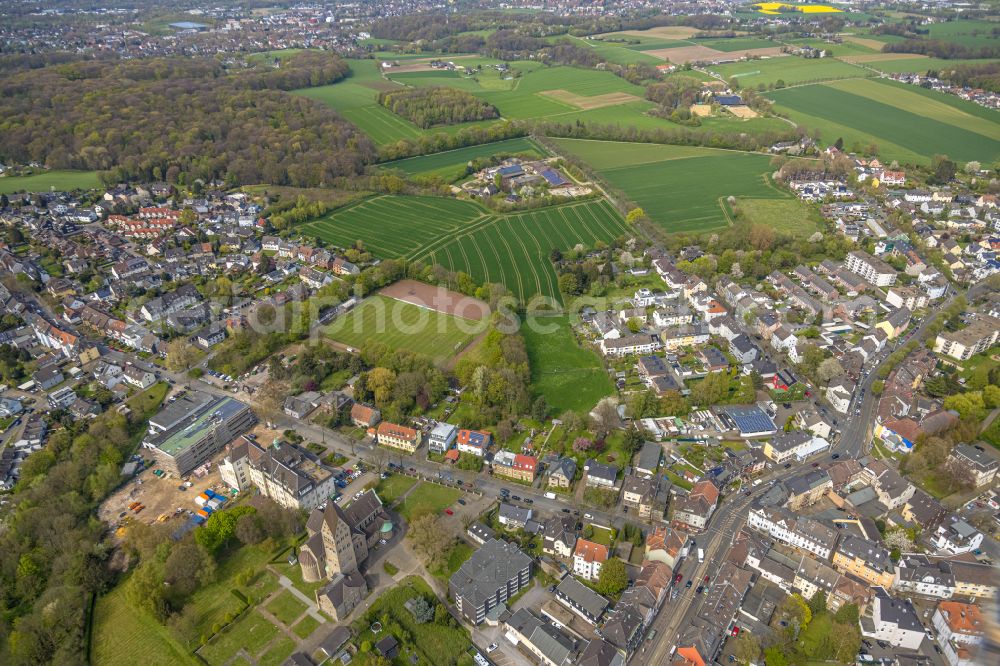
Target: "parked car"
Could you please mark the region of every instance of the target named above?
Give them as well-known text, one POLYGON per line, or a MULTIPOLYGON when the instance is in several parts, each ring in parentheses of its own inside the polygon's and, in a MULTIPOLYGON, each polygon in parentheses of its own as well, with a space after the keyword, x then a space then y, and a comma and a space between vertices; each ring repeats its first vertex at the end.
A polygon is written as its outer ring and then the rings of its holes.
POLYGON ((448 515, 450 516, 454 515, 453 509, 447 508, 443 511, 448 515))
POLYGON ((740 627, 738 626, 734 626, 731 632, 731 636, 734 637, 738 636, 740 632, 740 627))
POLYGON ((466 505, 466 501, 463 499, 458 499, 458 503, 463 506, 466 505))
POLYGON ((498 647, 497 643, 491 643, 487 648, 487 653, 491 653, 499 648, 498 647))

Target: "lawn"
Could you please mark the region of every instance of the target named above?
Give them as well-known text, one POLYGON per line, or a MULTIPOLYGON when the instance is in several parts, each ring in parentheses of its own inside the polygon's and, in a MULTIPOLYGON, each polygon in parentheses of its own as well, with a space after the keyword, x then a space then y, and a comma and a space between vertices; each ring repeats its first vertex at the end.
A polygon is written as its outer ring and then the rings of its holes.
POLYGON ((403 475, 395 474, 388 478, 380 481, 375 490, 378 496, 384 504, 389 505, 404 494, 417 482, 415 478, 403 475))
MULTIPOLYGON (((411 576, 398 585, 386 591, 374 601, 371 608, 362 619, 355 623, 356 645, 368 640, 373 644, 385 636, 385 632, 373 637, 369 628, 372 620, 388 615, 409 635, 409 640, 402 641, 403 655, 409 650, 415 651, 424 664, 471 664, 472 660, 466 653, 471 644, 468 632, 462 627, 454 627, 432 623, 418 624, 403 606, 410 599, 420 594, 434 603, 439 603, 429 585, 419 577, 411 576)), ((401 656, 397 661, 403 664, 405 658, 401 656)))
POLYGON ((128 666, 140 662, 149 666, 167 666, 175 664, 196 664, 197 660, 174 639, 169 630, 146 613, 134 610, 126 600, 124 585, 119 585, 106 595, 99 597, 95 607, 92 637, 90 647, 90 662, 104 666, 128 666))
POLYGON ((878 80, 853 80, 814 86, 808 86, 771 92, 767 95, 776 101, 776 110, 787 112, 793 120, 801 125, 820 131, 822 141, 831 143, 841 137, 847 146, 877 144, 882 159, 895 159, 905 162, 927 164, 933 154, 945 154, 961 162, 972 160, 991 162, 1000 157, 1000 133, 997 129, 995 113, 964 100, 911 86, 878 80))
POLYGON ((601 544, 610 548, 613 541, 611 531, 597 526, 592 526, 593 533, 589 540, 595 543, 601 544))
POLYGON ((272 643, 265 653, 260 656, 257 660, 257 666, 282 666, 294 651, 296 646, 296 642, 291 637, 283 636, 272 643))
MULTIPOLYGON (((252 610, 199 650, 199 655, 212 666, 220 666, 227 663, 229 659, 242 649, 246 650, 252 657, 261 652, 279 633, 279 629, 255 610, 252 610)), ((145 652, 142 661, 144 661, 149 652, 145 652)))
POLYGON ((777 189, 769 180, 770 157, 756 153, 656 144, 635 144, 569 139, 560 139, 555 142, 562 148, 588 162, 613 186, 620 189, 641 207, 654 223, 667 232, 695 232, 718 228, 732 223, 724 204, 729 196, 763 199, 787 199, 791 196, 777 189), (638 163, 629 164, 628 159, 634 154, 638 163))
POLYGON ((446 508, 453 504, 462 496, 462 492, 457 489, 423 481, 414 491, 409 494, 398 508, 399 512, 408 522, 419 516, 428 513, 440 514, 446 508))
POLYGON ((0 177, 0 194, 9 194, 20 191, 41 192, 53 190, 60 191, 66 191, 78 189, 92 189, 102 187, 97 171, 50 170, 27 176, 14 176, 0 177))
POLYGON ((450 183, 466 175, 467 163, 473 160, 500 155, 514 154, 537 158, 547 156, 547 151, 529 138, 517 138, 498 142, 473 146, 385 163, 380 166, 389 169, 399 169, 411 176, 440 177, 450 183))
POLYGON ((873 73, 861 67, 832 58, 809 59, 792 56, 778 58, 714 65, 709 68, 728 80, 735 78, 741 87, 757 88, 759 84, 769 85, 782 81, 788 86, 804 83, 873 76, 873 73))
POLYGON ((292 627, 292 631, 299 637, 304 639, 311 635, 321 624, 310 615, 306 615, 297 623, 292 627))
POLYGON ((288 590, 284 590, 266 606, 267 611, 273 615, 280 621, 287 626, 291 626, 306 610, 306 606, 288 590))
POLYGON ((403 349, 428 356, 438 361, 445 361, 460 351, 478 334, 484 330, 488 322, 468 320, 442 313, 398 300, 376 295, 365 300, 346 315, 336 319, 324 329, 324 334, 332 340, 354 348, 361 348, 370 340, 381 342, 393 349, 403 349))
POLYGON ((739 198, 734 207, 748 222, 762 224, 772 227, 777 232, 798 238, 807 238, 817 231, 822 231, 824 227, 822 218, 815 208, 797 199, 757 199, 739 198))
POLYGON ((594 351, 579 346, 571 328, 569 317, 564 315, 556 317, 538 317, 530 319, 522 327, 521 332, 525 339, 530 363, 533 390, 544 397, 555 412, 560 413, 566 410, 587 413, 602 398, 615 393, 614 385, 604 368, 601 360, 594 351))

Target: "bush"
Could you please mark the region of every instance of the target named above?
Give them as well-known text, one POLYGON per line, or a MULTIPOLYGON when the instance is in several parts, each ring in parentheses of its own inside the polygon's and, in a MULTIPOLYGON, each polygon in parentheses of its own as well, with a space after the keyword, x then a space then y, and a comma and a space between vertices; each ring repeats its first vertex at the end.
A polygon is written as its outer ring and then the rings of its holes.
POLYGON ((383 565, 383 569, 388 575, 393 576, 398 572, 398 568, 390 562, 386 561, 383 565))

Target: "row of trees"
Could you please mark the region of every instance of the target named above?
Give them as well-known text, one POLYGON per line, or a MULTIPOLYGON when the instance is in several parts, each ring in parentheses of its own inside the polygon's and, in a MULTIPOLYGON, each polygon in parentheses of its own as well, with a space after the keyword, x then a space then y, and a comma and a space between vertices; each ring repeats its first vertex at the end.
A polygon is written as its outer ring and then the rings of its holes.
POLYGON ((396 114, 409 120, 418 126, 425 129, 442 125, 451 125, 466 122, 499 118, 499 113, 495 106, 465 91, 452 88, 436 87, 412 88, 380 92, 377 99, 378 103, 396 114))
POLYGON ((958 42, 932 39, 906 39, 902 41, 886 43, 881 50, 886 53, 898 53, 917 54, 944 59, 983 59, 1000 57, 1000 45, 981 45, 977 46, 962 44, 958 42))

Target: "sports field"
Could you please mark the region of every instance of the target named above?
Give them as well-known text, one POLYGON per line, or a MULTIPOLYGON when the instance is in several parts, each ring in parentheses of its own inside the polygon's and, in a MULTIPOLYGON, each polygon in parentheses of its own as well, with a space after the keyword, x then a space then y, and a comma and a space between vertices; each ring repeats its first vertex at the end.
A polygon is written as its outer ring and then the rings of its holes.
POLYGON ((376 295, 362 302, 346 315, 336 319, 324 329, 324 335, 335 341, 358 350, 369 341, 381 342, 393 349, 410 351, 428 356, 439 362, 444 362, 462 350, 474 337, 485 329, 487 322, 467 320, 380 295, 376 295))
POLYGON ((468 161, 503 154, 519 154, 538 158, 547 156, 545 149, 529 138, 517 138, 513 139, 452 150, 385 163, 380 166, 389 169, 399 169, 411 176, 438 176, 450 183, 464 175, 468 161))
POLYGON ((571 410, 585 413, 590 411, 600 399, 614 393, 615 388, 600 359, 594 351, 579 346, 572 332, 568 315, 546 317, 535 317, 525 322, 520 329, 526 343, 531 369, 532 386, 536 393, 543 396, 556 413, 571 410))
POLYGON ((573 203, 510 214, 496 214, 472 202, 444 198, 383 195, 335 211, 316 221, 301 225, 300 230, 342 247, 351 246, 360 241, 367 250, 382 258, 402 258, 440 264, 452 270, 466 272, 479 282, 503 283, 523 302, 538 294, 559 300, 556 277, 548 258, 552 249, 566 250, 580 244, 590 248, 599 240, 607 242, 626 232, 625 223, 616 210, 604 200, 573 203))
POLYGON ((776 110, 788 113, 792 120, 803 126, 820 131, 822 141, 830 143, 842 137, 846 146, 877 144, 880 158, 905 162, 927 164, 933 154, 945 154, 960 162, 975 160, 993 163, 1000 155, 1000 125, 996 121, 996 112, 957 98, 890 81, 865 79, 835 82, 770 92, 766 95, 776 101, 776 110))
POLYGON ((607 242, 626 232, 625 223, 615 209, 603 200, 566 204, 524 212, 493 216, 439 242, 423 248, 414 258, 470 274, 477 282, 502 283, 523 302, 527 303, 536 294, 561 302, 555 273, 548 258, 552 249, 567 250, 579 244, 591 248, 599 240, 607 242))
POLYGON ((440 197, 405 197, 385 195, 364 200, 356 204, 336 210, 317 220, 298 227, 301 231, 341 247, 350 247, 360 240, 366 249, 382 258, 397 258, 411 255, 431 242, 464 229, 474 222, 487 217, 487 211, 475 203, 440 197))
POLYGON ((635 144, 569 139, 557 139, 556 143, 563 149, 586 161, 613 186, 622 190, 643 209, 653 222, 668 232, 697 232, 725 226, 731 222, 723 203, 730 196, 758 199, 786 199, 791 196, 777 188, 769 181, 770 157, 762 154, 692 147, 651 144, 635 144))
POLYGON ((28 176, 14 176, 0 177, 0 194, 9 194, 21 191, 36 192, 46 192, 53 189, 57 191, 67 191, 77 189, 93 189, 101 186, 97 171, 51 170, 28 176))

